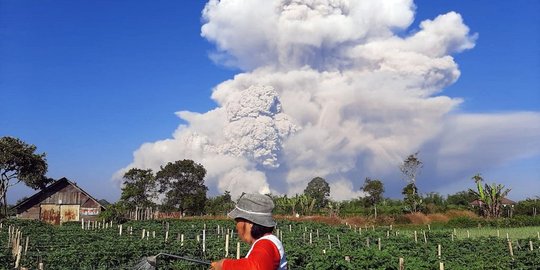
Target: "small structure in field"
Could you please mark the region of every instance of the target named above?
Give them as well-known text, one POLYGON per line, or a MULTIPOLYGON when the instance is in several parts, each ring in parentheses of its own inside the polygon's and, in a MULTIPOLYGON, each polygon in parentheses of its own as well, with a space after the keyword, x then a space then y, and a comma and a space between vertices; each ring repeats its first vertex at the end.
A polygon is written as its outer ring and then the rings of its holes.
MULTIPOLYGON (((502 198, 501 199, 501 206, 505 207, 509 206, 513 206, 516 205, 516 202, 504 197, 502 198)), ((482 206, 484 204, 482 201, 478 200, 475 200, 471 202, 470 205, 474 207, 482 206)))
POLYGON ((30 219, 41 220, 48 223, 55 224, 60 224, 69 221, 92 220, 96 220, 98 215, 106 208, 90 195, 74 183, 65 178, 61 178, 48 186, 44 189, 23 201, 13 207, 16 211, 16 217, 22 219, 30 219))

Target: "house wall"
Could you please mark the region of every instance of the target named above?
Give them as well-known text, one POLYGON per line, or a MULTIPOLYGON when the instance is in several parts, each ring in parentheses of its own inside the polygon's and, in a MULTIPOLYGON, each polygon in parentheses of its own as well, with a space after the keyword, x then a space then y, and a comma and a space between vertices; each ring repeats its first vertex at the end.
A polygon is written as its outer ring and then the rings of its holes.
POLYGON ((38 219, 53 224, 58 224, 69 221, 79 221, 82 219, 90 221, 96 220, 101 211, 101 206, 94 200, 74 186, 66 182, 66 185, 59 185, 44 192, 37 198, 27 203, 26 207, 21 206, 17 211, 17 217, 23 219, 38 219))

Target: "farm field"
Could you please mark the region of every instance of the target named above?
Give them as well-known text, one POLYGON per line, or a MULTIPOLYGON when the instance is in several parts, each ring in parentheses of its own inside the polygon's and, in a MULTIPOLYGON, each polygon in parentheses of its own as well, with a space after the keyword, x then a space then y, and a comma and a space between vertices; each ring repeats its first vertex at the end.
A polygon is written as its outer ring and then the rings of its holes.
MULTIPOLYGON (((290 269, 399 269, 401 258, 406 269, 440 269, 441 265, 446 269, 540 269, 540 241, 538 234, 540 227, 501 228, 497 237, 497 229, 490 228, 458 229, 424 228, 416 230, 385 227, 356 227, 348 225, 332 226, 320 223, 280 220, 276 234, 284 242, 290 269)), ((33 221, 3 220, 0 232, 0 269, 11 269, 16 265, 30 269, 38 269, 39 262, 43 264, 43 269, 132 269, 146 257, 166 253, 208 261, 226 257, 236 258, 238 246, 240 255, 244 257, 250 246, 240 242, 233 230, 235 225, 229 220, 187 220, 131 221, 121 225, 108 223, 68 223, 58 227, 33 221), (19 246, 20 253, 17 257, 17 249, 13 246, 19 246)), ((209 267, 158 256, 158 269, 207 269, 209 267)))

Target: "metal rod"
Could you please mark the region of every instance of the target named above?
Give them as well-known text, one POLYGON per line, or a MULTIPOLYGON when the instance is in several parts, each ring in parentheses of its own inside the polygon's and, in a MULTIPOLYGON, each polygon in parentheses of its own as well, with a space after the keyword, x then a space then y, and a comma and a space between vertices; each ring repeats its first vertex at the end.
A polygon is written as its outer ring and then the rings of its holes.
POLYGON ((161 255, 167 256, 175 258, 180 259, 191 262, 207 265, 211 265, 212 264, 208 261, 203 261, 201 260, 184 257, 171 254, 163 253, 159 253, 159 254, 155 256, 157 257, 161 255))

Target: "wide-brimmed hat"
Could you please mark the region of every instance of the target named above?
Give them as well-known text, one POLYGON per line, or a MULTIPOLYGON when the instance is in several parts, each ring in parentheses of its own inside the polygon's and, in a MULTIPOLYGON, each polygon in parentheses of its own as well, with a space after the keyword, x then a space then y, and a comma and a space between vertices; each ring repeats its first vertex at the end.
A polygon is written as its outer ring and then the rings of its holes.
POLYGON ((272 216, 272 211, 274 207, 274 202, 269 196, 260 194, 249 194, 245 193, 240 196, 236 205, 235 209, 228 213, 228 216, 234 219, 238 218, 242 218, 252 222, 259 225, 267 227, 275 227, 277 223, 275 221, 272 216))

